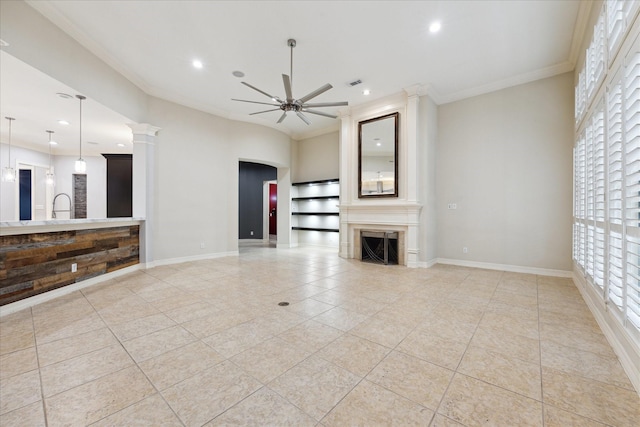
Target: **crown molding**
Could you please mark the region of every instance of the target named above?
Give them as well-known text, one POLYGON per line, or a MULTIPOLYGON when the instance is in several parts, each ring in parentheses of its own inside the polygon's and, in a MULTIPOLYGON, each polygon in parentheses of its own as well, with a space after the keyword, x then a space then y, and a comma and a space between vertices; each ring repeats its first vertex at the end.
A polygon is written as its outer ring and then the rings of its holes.
POLYGON ((568 61, 575 66, 580 53, 580 49, 583 42, 589 20, 593 6, 593 1, 580 1, 580 4, 578 14, 574 28, 568 61))
POLYGON ((440 103, 444 104, 461 100, 511 87, 569 72, 574 70, 574 65, 570 61, 566 61, 545 68, 526 73, 484 85, 468 89, 439 97, 440 103))

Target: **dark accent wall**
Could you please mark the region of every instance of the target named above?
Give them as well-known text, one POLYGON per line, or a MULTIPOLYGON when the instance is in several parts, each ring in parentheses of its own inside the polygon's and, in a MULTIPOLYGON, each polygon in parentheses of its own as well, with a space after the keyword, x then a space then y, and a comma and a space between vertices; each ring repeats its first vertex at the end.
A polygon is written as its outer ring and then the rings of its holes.
POLYGON ((132 154, 102 154, 106 159, 106 174, 107 218, 122 217, 132 217, 132 154))
POLYGON ((266 165, 248 162, 239 162, 239 239, 263 239, 263 187, 264 181, 277 180, 277 168, 266 165))
POLYGON ((73 204, 74 214, 73 218, 78 219, 83 219, 87 218, 87 174, 73 174, 73 204))
POLYGON ((108 228, 0 236, 0 306, 9 303, 139 263, 139 225, 108 228), (77 272, 71 272, 71 263, 77 263, 77 272))

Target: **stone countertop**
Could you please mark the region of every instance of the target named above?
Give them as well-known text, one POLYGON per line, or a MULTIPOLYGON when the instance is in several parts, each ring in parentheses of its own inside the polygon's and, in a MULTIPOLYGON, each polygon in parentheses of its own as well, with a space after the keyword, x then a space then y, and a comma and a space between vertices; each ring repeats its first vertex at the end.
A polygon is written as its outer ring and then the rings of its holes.
POLYGON ((61 219, 38 221, 6 221, 0 222, 0 235, 10 235, 60 231, 96 228, 105 228, 139 224, 143 222, 145 218, 132 217, 130 218, 100 218, 78 219, 61 219))

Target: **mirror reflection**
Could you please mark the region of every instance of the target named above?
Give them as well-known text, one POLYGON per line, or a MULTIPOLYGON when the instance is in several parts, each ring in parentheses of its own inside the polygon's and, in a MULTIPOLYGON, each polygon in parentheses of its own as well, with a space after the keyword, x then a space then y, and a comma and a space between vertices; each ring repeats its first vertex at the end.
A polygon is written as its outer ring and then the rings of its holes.
POLYGON ((399 112, 359 122, 359 198, 376 197, 398 197, 397 177, 398 173, 397 166, 398 122, 399 112))

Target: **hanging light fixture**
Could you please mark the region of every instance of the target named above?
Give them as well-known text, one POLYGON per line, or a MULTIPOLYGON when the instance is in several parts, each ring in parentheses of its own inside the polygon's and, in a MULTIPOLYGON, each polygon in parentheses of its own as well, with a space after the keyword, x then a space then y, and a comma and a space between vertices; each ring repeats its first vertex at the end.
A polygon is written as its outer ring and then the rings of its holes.
POLYGON ((9 133, 8 156, 8 165, 4 168, 2 176, 2 180, 6 182, 15 182, 16 178, 16 173, 14 169, 11 164, 11 132, 12 122, 16 119, 12 117, 5 117, 9 122, 9 133))
POLYGON ((87 168, 85 160, 82 157, 82 101, 87 98, 82 95, 76 95, 80 102, 79 127, 79 158, 75 162, 75 172, 81 174, 86 173, 86 168, 87 168))
POLYGON ((51 163, 51 153, 52 139, 52 135, 54 131, 49 130, 45 131, 49 134, 49 168, 46 174, 46 181, 47 185, 55 186, 55 177, 51 163))

